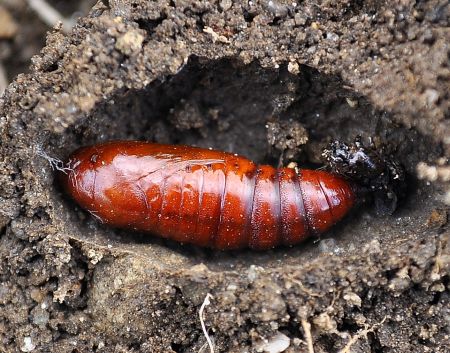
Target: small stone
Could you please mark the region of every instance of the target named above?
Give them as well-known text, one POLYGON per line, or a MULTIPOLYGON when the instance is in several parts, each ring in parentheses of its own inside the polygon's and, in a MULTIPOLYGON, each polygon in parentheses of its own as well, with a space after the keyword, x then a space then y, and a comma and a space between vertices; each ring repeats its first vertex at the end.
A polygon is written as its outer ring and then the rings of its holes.
POLYGON ((374 239, 364 246, 363 250, 369 253, 369 254, 373 254, 380 253, 381 251, 381 245, 378 239, 374 239))
POLYGON ((9 286, 5 283, 0 283, 0 304, 3 305, 4 305, 11 300, 11 291, 9 286))
POLYGON ((325 332, 331 333, 332 332, 336 332, 337 328, 337 324, 335 320, 330 317, 327 313, 321 313, 321 314, 313 318, 313 322, 315 327, 319 329, 320 331, 325 332))
POLYGON ((295 337, 292 341, 293 345, 296 346, 296 347, 301 345, 303 341, 301 340, 297 337, 295 337))
POLYGON ((349 98, 347 96, 346 101, 351 108, 355 108, 358 104, 358 100, 349 98))
POLYGON ((50 316, 48 312, 40 306, 36 306, 31 312, 31 317, 33 324, 43 327, 44 326, 48 323, 50 316))
POLYGON ((340 251, 340 249, 337 244, 336 240, 332 238, 327 238, 329 239, 323 239, 319 242, 319 246, 318 246, 321 253, 339 253, 340 251))
POLYGON ((448 190, 445 195, 444 198, 444 200, 443 200, 446 205, 450 205, 450 190, 448 190))
POLYGON ((346 293, 343 297, 344 299, 352 305, 354 306, 361 307, 362 302, 361 298, 355 293, 351 292, 350 293, 346 293))
POLYGON ((430 45, 432 45, 435 41, 436 39, 434 34, 432 30, 430 29, 426 29, 422 37, 423 44, 424 43, 430 45))
POLYGON ((87 255, 92 265, 96 265, 99 261, 100 262, 103 257, 103 253, 95 250, 96 249, 90 249, 87 251, 87 255))
POLYGON ((292 74, 297 75, 299 74, 300 70, 299 64, 295 61, 292 61, 288 63, 288 68, 287 66, 288 71, 292 74))
POLYGON ((335 33, 331 32, 327 32, 326 35, 326 39, 331 41, 336 42, 339 40, 339 35, 338 35, 335 33))
POLYGON ((280 353, 286 350, 290 345, 290 340, 287 336, 280 332, 279 332, 274 336, 273 336, 266 342, 261 343, 256 349, 260 352, 271 353, 280 353))
POLYGON ((305 15, 298 13, 294 15, 294 21, 297 26, 304 26, 306 24, 307 18, 305 15))
POLYGON ((445 288, 444 284, 440 283, 436 283, 438 284, 435 284, 430 287, 430 291, 439 292, 444 292, 446 288, 445 288))
POLYGON ((20 220, 18 219, 13 219, 10 224, 10 228, 13 234, 18 238, 22 240, 26 240, 28 239, 28 235, 27 234, 23 228, 24 227, 20 220))
POLYGON ((398 296, 406 289, 411 285, 411 279, 409 275, 409 267, 405 266, 397 272, 396 277, 391 280, 388 286, 389 289, 393 291, 395 296, 398 296))
POLYGON ((280 2, 270 0, 267 4, 267 8, 271 13, 277 17, 282 18, 286 17, 287 16, 289 12, 289 8, 285 4, 279 3, 280 2))
POLYGON ((220 8, 224 11, 225 11, 229 10, 232 6, 232 4, 233 4, 231 0, 221 0, 219 4, 220 8))
POLYGON ((40 303, 42 302, 45 296, 44 292, 38 288, 33 288, 30 292, 30 296, 35 302, 40 303))
POLYGON ((20 348, 22 352, 29 352, 33 351, 36 347, 33 343, 31 337, 27 336, 28 337, 24 337, 24 345, 20 348))
POLYGON ((235 284, 229 284, 226 289, 228 291, 234 291, 238 289, 237 285, 235 284))
POLYGON ((429 106, 434 104, 439 100, 440 94, 437 90, 428 88, 429 89, 426 89, 424 93, 426 101, 428 105, 429 106))
POLYGON ((259 276, 258 272, 259 272, 263 269, 260 267, 258 267, 254 265, 251 265, 249 269, 248 268, 248 272, 247 276, 249 281, 251 282, 255 281, 258 277, 259 276))

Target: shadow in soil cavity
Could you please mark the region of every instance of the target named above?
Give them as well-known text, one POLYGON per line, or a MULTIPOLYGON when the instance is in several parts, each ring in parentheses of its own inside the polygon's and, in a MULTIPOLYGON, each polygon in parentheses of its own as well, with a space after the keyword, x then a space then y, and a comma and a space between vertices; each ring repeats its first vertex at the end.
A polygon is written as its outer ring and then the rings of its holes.
MULTIPOLYGON (((305 66, 300 67, 299 75, 290 74, 285 66, 276 70, 263 68, 256 63, 246 65, 234 60, 207 61, 194 57, 177 75, 151 84, 144 89, 137 91, 123 90, 110 99, 98 105, 88 117, 67 130, 63 143, 66 155, 77 147, 114 139, 139 139, 163 143, 184 144, 223 150, 243 155, 259 163, 276 163, 280 153, 270 148, 267 136, 266 125, 268 121, 299 121, 309 132, 310 143, 303 156, 307 162, 316 162, 322 146, 333 138, 350 141, 356 136, 374 137, 383 143, 390 145, 397 155, 401 156, 407 170, 413 170, 417 161, 430 152, 427 142, 413 131, 396 126, 387 114, 374 109, 366 99, 345 86, 338 77, 327 75, 305 66)), ((123 246, 136 245, 145 253, 145 246, 161 245, 186 256, 195 256, 197 262, 221 261, 225 264, 237 258, 242 259, 242 252, 225 253, 206 251, 189 246, 184 247, 170 242, 165 242, 148 235, 129 235, 130 232, 104 227, 92 220, 84 221, 71 217, 67 222, 75 222, 74 228, 80 228, 82 235, 88 237, 94 228, 97 240, 101 242, 103 238, 123 246)), ((283 249, 249 255, 249 263, 267 263, 270 258, 316 256, 319 252, 315 243, 309 242, 291 249, 283 249)), ((348 220, 332 231, 338 239, 348 232, 350 239, 367 231, 367 222, 359 222, 351 227, 348 220)), ((70 202, 66 202, 66 207, 74 207, 70 202)), ((361 238, 353 240, 361 243, 361 238)))

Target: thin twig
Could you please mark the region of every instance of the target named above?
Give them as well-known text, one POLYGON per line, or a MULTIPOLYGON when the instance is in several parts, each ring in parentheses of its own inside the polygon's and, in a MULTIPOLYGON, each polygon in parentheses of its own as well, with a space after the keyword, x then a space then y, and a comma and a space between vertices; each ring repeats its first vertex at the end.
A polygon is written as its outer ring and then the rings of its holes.
POLYGON ((308 353, 314 353, 313 338, 312 340, 311 329, 311 324, 307 321, 304 318, 303 320, 302 318, 301 323, 304 333, 308 349, 308 353))
POLYGON ((60 21, 63 25, 63 32, 68 33, 74 25, 74 21, 67 19, 54 8, 48 4, 45 0, 26 0, 29 6, 42 20, 45 23, 50 27, 55 26, 60 21))
POLYGON ((319 294, 315 292, 314 292, 306 287, 305 287, 301 281, 296 279, 291 276, 289 276, 290 280, 294 283, 298 285, 299 285, 300 289, 309 296, 314 297, 321 297, 324 296, 319 294))
POLYGON ((0 63, 0 96, 2 96, 5 90, 8 85, 8 81, 5 70, 1 62, 0 63))
POLYGON ((200 308, 199 312, 199 316, 203 333, 206 339, 209 346, 210 352, 210 353, 214 353, 214 347, 212 342, 207 331, 204 321, 203 313, 205 309, 205 307, 209 305, 210 303, 210 299, 213 299, 213 296, 209 293, 207 293, 203 303, 200 308))
POLYGON ((382 321, 370 327, 367 327, 351 337, 343 349, 338 352, 341 353, 350 353, 350 350, 353 344, 357 341, 362 337, 367 335, 369 333, 374 332, 374 330, 383 324, 387 317, 384 317, 382 321))
POLYGON ((205 342, 200 348, 198 351, 198 353, 204 353, 204 352, 208 346, 208 342, 205 342))

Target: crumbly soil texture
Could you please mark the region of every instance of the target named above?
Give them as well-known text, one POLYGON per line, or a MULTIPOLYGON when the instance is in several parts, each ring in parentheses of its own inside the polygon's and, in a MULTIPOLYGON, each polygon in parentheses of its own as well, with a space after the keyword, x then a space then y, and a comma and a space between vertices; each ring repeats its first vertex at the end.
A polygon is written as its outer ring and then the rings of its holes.
POLYGON ((417 163, 446 163, 450 154, 450 60, 449 1, 435 0, 420 2, 409 0, 377 1, 265 1, 100 0, 67 36, 53 29, 40 55, 33 58, 30 73, 18 75, 0 101, 0 352, 210 352, 206 337, 211 339, 214 352, 450 352, 449 268, 450 258, 448 207, 442 202, 446 186, 438 180, 429 183, 416 178, 417 163), (285 164, 294 161, 319 168, 321 148, 333 139, 352 141, 357 135, 387 148, 407 169, 407 195, 393 215, 378 217, 372 204, 360 207, 329 233, 295 247, 256 252, 248 250, 224 252, 201 249, 102 225, 67 198, 55 180, 54 161, 64 159, 77 147, 111 139, 136 139, 216 148, 244 155, 260 163, 285 164), (200 311, 207 332, 201 329, 200 311))
MULTIPOLYGON (((45 44, 45 34, 50 28, 48 23, 28 5, 34 1, 22 0, 0 0, 0 63, 3 67, 6 81, 11 82, 18 73, 29 72, 30 58, 39 52, 45 44)), ((57 11, 57 17, 72 21, 88 12, 96 0, 46 0, 45 2, 55 11, 57 11)), ((57 21, 54 16, 50 16, 51 20, 57 21)))

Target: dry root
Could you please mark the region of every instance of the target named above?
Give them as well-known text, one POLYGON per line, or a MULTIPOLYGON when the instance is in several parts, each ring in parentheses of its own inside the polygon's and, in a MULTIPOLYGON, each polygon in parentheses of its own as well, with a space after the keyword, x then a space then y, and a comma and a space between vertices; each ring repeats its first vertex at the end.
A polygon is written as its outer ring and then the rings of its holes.
POLYGON ((351 353, 351 349, 352 345, 356 342, 362 337, 366 337, 368 333, 374 332, 375 330, 385 322, 386 318, 385 316, 382 321, 369 327, 367 327, 351 337, 343 349, 338 352, 341 353, 351 353))
MULTIPOLYGON (((200 308, 199 312, 199 316, 202 329, 204 335, 207 341, 207 343, 209 347, 210 353, 214 353, 214 346, 212 341, 207 331, 204 321, 204 313, 205 307, 209 305, 210 303, 210 299, 213 299, 213 296, 209 293, 207 293, 203 303, 200 308)), ((201 353, 203 350, 203 346, 200 350, 201 353)))

